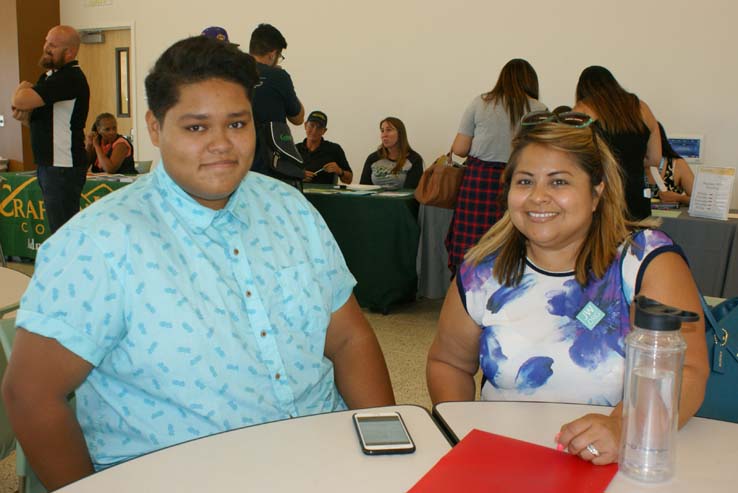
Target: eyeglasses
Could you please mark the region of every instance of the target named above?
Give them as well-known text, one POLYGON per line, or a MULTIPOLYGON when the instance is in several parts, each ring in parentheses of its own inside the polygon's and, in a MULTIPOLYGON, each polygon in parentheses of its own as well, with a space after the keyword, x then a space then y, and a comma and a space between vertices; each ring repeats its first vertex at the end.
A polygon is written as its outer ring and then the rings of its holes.
POLYGON ((287 58, 281 53, 278 54, 279 60, 281 62, 282 62, 287 58))
POLYGON ((571 126, 577 128, 585 128, 592 124, 595 120, 588 115, 584 113, 572 111, 560 112, 559 113, 548 111, 535 111, 524 115, 521 121, 521 126, 528 127, 543 123, 559 123, 571 126))

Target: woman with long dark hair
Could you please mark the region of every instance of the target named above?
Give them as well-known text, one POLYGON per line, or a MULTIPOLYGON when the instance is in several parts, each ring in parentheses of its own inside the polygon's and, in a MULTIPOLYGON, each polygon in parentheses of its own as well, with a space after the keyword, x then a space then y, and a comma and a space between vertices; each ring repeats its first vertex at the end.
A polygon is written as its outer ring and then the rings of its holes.
POLYGON ((452 149, 453 153, 461 157, 467 157, 465 174, 460 188, 454 213, 445 243, 449 254, 449 266, 452 271, 463 261, 464 255, 502 215, 505 209, 497 202, 501 186, 500 179, 511 152, 511 141, 518 128, 521 117, 527 112, 546 109, 538 100, 539 90, 537 74, 528 61, 521 59, 513 59, 506 63, 500 73, 496 84, 492 90, 474 98, 464 113, 452 149))
POLYGON ((584 70, 580 76, 576 90, 576 104, 573 110, 585 113, 596 119, 604 137, 620 164, 624 177, 625 198, 630 218, 636 220, 650 216, 650 191, 646 178, 646 169, 650 166, 657 166, 661 158, 661 149, 660 134, 657 121, 647 104, 635 95, 623 89, 609 70, 600 66, 590 66, 584 70))
POLYGON ((416 188, 423 171, 423 158, 410 147, 405 126, 401 120, 395 117, 387 117, 380 122, 380 132, 381 142, 377 150, 368 156, 365 162, 360 180, 360 184, 371 184, 380 185, 386 188, 416 188))

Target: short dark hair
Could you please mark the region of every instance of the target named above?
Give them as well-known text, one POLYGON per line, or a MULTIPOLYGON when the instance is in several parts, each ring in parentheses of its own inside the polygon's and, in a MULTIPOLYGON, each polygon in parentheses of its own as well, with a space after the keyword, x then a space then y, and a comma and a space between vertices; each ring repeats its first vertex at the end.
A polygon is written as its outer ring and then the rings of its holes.
POLYGON ((287 43, 284 37, 279 30, 270 24, 262 23, 255 28, 251 35, 249 47, 249 53, 253 55, 260 56, 264 55, 274 50, 280 51, 287 48, 287 43))
POLYGON ((211 79, 221 79, 241 85, 245 91, 247 97, 251 102, 254 86, 260 81, 253 57, 241 51, 234 45, 203 36, 195 36, 178 41, 166 50, 159 58, 145 80, 145 85, 149 108, 159 121, 163 121, 166 112, 179 101, 179 86, 200 82, 211 79))

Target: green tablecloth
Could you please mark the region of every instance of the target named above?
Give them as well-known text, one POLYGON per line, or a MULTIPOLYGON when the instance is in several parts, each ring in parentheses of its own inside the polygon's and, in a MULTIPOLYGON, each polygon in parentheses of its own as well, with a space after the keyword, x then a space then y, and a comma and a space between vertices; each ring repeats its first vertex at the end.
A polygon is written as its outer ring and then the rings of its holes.
POLYGON ((418 205, 411 192, 407 196, 357 195, 349 192, 332 194, 321 193, 333 188, 329 185, 321 186, 313 185, 305 188, 305 195, 322 215, 340 247, 350 270, 357 280, 355 294, 360 305, 386 314, 393 303, 415 300, 417 286, 416 260, 420 229, 417 221, 418 205))
MULTIPOLYGON (((18 173, 0 173, 0 242, 5 256, 16 256, 34 259, 42 242, 50 235, 46 218, 44 202, 36 177, 35 172, 22 172, 18 173)), ((82 208, 86 207, 103 196, 129 183, 124 182, 93 180, 88 179, 84 187, 80 202, 82 208)))

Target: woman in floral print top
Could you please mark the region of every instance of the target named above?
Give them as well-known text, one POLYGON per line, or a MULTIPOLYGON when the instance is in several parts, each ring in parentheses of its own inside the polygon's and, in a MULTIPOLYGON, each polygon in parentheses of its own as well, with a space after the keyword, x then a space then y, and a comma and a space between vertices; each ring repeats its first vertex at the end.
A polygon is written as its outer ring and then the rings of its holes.
MULTIPOLYGON (((609 414, 589 414, 562 426, 558 441, 567 451, 599 465, 618 461, 624 364, 624 341, 632 321, 631 301, 640 293, 666 304, 701 313, 698 290, 679 248, 662 232, 648 228, 653 222, 630 223, 625 217, 626 207, 617 163, 594 123, 585 122, 580 128, 552 121, 522 127, 514 142, 511 158, 505 171, 503 197, 508 211, 467 254, 441 311, 438 332, 429 353, 427 369, 428 386, 433 403, 475 399, 474 376, 480 366, 483 372, 482 400, 522 400, 583 403, 615 406, 609 414)), ((703 321, 683 325, 682 332, 687 342, 679 415, 681 427, 696 411, 702 402, 708 370, 703 321)))

